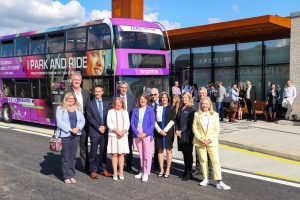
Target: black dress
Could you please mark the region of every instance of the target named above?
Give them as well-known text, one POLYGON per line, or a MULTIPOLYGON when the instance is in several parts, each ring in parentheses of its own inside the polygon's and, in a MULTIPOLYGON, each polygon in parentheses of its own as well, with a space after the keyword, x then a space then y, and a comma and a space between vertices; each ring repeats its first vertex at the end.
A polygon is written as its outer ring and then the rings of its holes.
MULTIPOLYGON (((156 128, 155 131, 155 148, 161 149, 171 149, 173 148, 174 136, 174 124, 168 131, 166 136, 163 136, 156 131, 156 128)), ((164 129, 170 121, 173 121, 175 124, 175 108, 172 107, 174 106, 165 106, 164 108, 163 106, 162 118, 162 122, 158 122, 156 119, 156 122, 161 129, 164 129)), ((157 117, 157 110, 159 109, 158 107, 155 111, 157 117)))
POLYGON ((246 91, 244 90, 240 90, 239 93, 239 97, 240 97, 238 101, 238 107, 241 108, 245 107, 245 99, 246 91))

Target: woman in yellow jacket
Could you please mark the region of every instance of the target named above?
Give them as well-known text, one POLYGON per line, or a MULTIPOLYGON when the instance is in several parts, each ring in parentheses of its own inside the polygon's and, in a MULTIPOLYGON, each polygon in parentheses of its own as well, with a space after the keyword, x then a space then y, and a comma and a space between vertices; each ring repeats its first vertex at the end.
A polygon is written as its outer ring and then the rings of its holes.
POLYGON ((198 185, 205 186, 209 184, 208 175, 208 164, 207 153, 211 160, 212 166, 213 168, 214 178, 217 182, 216 186, 218 189, 227 190, 231 189, 231 187, 227 185, 222 181, 220 161, 219 160, 218 141, 218 137, 220 130, 219 117, 218 113, 214 112, 213 108, 212 103, 209 97, 204 97, 200 103, 199 110, 194 114, 193 127, 194 136, 193 143, 195 146, 198 153, 204 179, 198 185))

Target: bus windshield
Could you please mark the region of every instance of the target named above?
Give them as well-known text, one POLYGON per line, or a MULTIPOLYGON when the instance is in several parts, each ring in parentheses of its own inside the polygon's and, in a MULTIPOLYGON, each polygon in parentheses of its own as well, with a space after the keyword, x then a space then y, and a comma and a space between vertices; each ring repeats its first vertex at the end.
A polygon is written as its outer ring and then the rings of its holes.
POLYGON ((115 40, 116 44, 116 48, 140 49, 161 50, 166 50, 163 33, 160 29, 144 27, 137 27, 122 25, 115 25, 114 28, 115 40))

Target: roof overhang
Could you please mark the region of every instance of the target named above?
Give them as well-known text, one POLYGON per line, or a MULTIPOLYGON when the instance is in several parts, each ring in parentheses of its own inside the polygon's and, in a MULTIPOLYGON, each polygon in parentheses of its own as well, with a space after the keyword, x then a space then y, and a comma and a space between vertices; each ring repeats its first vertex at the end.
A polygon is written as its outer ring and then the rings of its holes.
POLYGON ((235 43, 264 40, 276 39, 290 37, 290 32, 291 22, 290 17, 284 17, 269 15, 265 15, 267 16, 262 16, 251 18, 211 24, 185 28, 170 30, 169 29, 168 34, 172 49, 187 48, 201 46, 218 45, 222 44, 235 43))

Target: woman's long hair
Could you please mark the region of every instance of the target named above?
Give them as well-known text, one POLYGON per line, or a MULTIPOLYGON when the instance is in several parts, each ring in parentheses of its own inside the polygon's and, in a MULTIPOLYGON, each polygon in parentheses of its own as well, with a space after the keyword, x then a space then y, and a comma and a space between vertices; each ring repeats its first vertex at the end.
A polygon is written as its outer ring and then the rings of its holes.
POLYGON ((200 112, 204 112, 202 109, 202 102, 207 101, 208 101, 209 105, 209 112, 212 116, 214 112, 214 111, 211 99, 208 97, 203 97, 205 98, 201 99, 199 109, 200 112))
MULTIPOLYGON (((184 92, 182 95, 182 97, 185 96, 187 96, 189 101, 188 102, 186 106, 190 107, 194 106, 192 95, 188 92, 184 92)), ((182 106, 185 106, 183 104, 182 102, 182 106)))
POLYGON ((63 108, 61 109, 66 109, 66 111, 68 107, 67 103, 67 99, 71 96, 74 97, 74 104, 76 109, 82 112, 82 108, 80 103, 78 101, 75 94, 72 92, 67 92, 64 96, 64 97, 61 107, 63 108))

